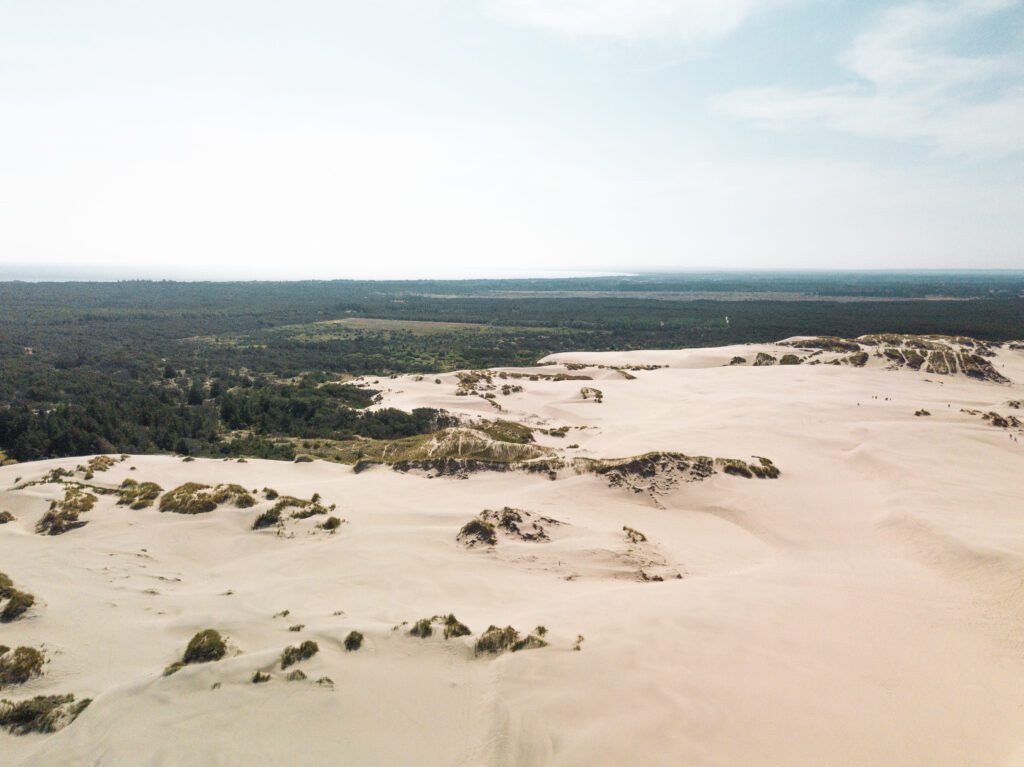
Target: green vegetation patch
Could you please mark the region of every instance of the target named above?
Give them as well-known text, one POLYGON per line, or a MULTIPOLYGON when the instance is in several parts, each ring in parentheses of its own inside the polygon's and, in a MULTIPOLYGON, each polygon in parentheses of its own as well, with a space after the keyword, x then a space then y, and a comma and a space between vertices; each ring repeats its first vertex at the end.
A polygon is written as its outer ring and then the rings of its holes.
POLYGON ((134 511, 152 506, 164 489, 154 482, 139 482, 133 479, 126 478, 119 487, 117 491, 118 498, 117 505, 127 505, 134 511))
POLYGON ((508 651, 515 652, 522 650, 541 648, 547 646, 547 642, 535 634, 530 634, 525 637, 521 637, 518 631, 510 626, 502 628, 492 625, 477 639, 474 649, 476 655, 488 654, 495 655, 508 651))
POLYGON ((76 486, 66 487, 64 499, 52 501, 48 510, 36 525, 36 532, 40 534, 58 535, 83 526, 88 522, 79 519, 80 514, 87 512, 92 509, 97 500, 97 496, 87 492, 76 486))
POLYGON ((0 727, 15 735, 22 735, 32 733, 50 733, 55 732, 71 724, 90 703, 90 698, 75 702, 73 694, 61 695, 37 696, 28 700, 20 701, 0 700, 0 727))
POLYGON ((41 676, 44 659, 43 653, 34 648, 22 646, 10 651, 0 652, 0 688, 23 684, 33 678, 41 676))
POLYGON ((180 661, 173 663, 164 670, 164 676, 171 675, 186 665, 197 664, 219 661, 225 656, 227 649, 226 642, 219 632, 213 629, 207 629, 197 633, 189 642, 180 661))
POLYGON ((346 637, 344 641, 344 646, 347 651, 352 652, 357 651, 361 648, 364 638, 362 633, 352 630, 346 637))
POLYGON ((231 503, 238 508, 247 508, 255 505, 256 499, 243 487, 236 484, 220 484, 213 487, 198 483, 188 482, 164 494, 160 500, 159 511, 191 515, 211 512, 222 504, 231 503))
POLYGON ((319 652, 319 648, 316 642, 311 640, 306 640, 298 646, 289 646, 282 652, 280 660, 281 669, 284 670, 290 666, 310 658, 319 652))

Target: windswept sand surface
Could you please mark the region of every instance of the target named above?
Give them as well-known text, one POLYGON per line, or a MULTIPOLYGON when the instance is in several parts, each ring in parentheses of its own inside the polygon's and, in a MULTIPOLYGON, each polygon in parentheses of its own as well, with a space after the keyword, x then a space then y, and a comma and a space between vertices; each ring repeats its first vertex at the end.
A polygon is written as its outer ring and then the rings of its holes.
POLYGON ((525 389, 494 399, 456 395, 456 374, 378 380, 387 407, 441 406, 465 417, 505 418, 544 428, 571 427, 564 437, 536 435, 560 457, 624 457, 655 450, 744 459, 768 456, 782 472, 778 479, 748 479, 724 474, 638 494, 592 474, 475 473, 464 479, 325 463, 233 462, 136 455, 89 480, 112 489, 128 477, 171 489, 185 482, 233 483, 307 498, 318 492, 345 522, 333 535, 316 527, 323 517, 287 521, 283 531, 250 529, 269 501, 192 516, 115 505, 115 496, 101 496, 81 527, 57 536, 36 535, 34 525, 64 489, 55 483, 13 488, 84 457, 0 468, 0 505, 17 519, 0 527, 0 569, 38 600, 21 619, 0 626, 0 645, 42 647, 48 661, 40 678, 0 691, 0 699, 66 693, 94 700, 72 724, 53 734, 0 735, 2 765, 662 765, 982 767, 1024 765, 1024 431, 994 426, 978 413, 1024 414, 1006 403, 1024 399, 1024 350, 999 349, 991 363, 1011 384, 898 369, 875 357, 863 369, 846 365, 728 366, 732 357, 791 353, 792 348, 766 345, 697 350, 557 355, 532 373, 590 375, 593 381, 493 378, 525 389), (499 533, 496 546, 465 547, 455 536, 480 511, 507 506, 558 520, 539 543, 499 533), (491 624, 528 631, 546 625, 548 647, 476 658, 474 641, 491 624), (229 639, 227 657, 162 676, 197 631, 214 627, 229 639), (418 639, 395 625, 450 612, 470 627, 473 637, 418 639), (309 678, 290 682, 278 662, 282 649, 314 639, 321 652, 296 666, 309 678), (366 636, 361 650, 347 653, 342 640, 354 629, 366 636), (603 402, 581 398, 581 385, 601 389, 603 402), (643 532, 646 543, 630 543, 622 526, 643 532), (668 366, 623 374, 612 366, 668 366), (257 669, 272 674, 265 685, 249 681, 257 669))

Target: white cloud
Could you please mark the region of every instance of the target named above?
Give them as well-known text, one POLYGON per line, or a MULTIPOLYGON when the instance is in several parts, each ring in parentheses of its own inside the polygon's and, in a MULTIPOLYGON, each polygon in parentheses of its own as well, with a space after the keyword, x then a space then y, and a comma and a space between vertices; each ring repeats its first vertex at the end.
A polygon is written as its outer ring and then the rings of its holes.
POLYGON ((1001 13, 1022 6, 1021 0, 955 0, 951 2, 912 2, 894 6, 880 15, 872 28, 854 39, 839 61, 855 78, 848 84, 807 91, 781 86, 736 91, 718 99, 716 104, 728 113, 768 127, 780 128, 813 125, 867 137, 920 142, 946 155, 1008 155, 1024 151, 1024 44, 1004 53, 961 55, 952 50, 957 35, 977 25, 998 23, 1001 13))
POLYGON ((490 7, 495 14, 507 20, 550 29, 570 37, 590 37, 631 41, 644 40, 662 40, 671 42, 696 43, 721 37, 737 28, 752 14, 770 7, 781 5, 786 0, 490 0, 490 7))

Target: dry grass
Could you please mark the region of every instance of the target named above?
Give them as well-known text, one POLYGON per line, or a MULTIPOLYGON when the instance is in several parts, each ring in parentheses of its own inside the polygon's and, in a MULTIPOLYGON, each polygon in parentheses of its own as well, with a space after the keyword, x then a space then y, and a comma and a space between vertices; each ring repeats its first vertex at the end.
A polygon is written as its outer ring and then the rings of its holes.
POLYGON ((21 646, 11 651, 0 652, 0 688, 23 684, 33 678, 41 676, 44 657, 42 653, 34 648, 21 646))
POLYGON ((32 733, 53 733, 72 723, 77 717, 90 703, 91 699, 84 699, 76 703, 72 694, 62 695, 38 696, 31 699, 17 702, 6 700, 0 700, 0 727, 15 735, 22 735, 32 733))
POLYGON ((189 482, 164 494, 159 503, 159 511, 191 515, 210 512, 222 504, 230 502, 237 508, 248 508, 255 505, 256 501, 247 489, 237 484, 220 484, 213 487, 204 484, 189 482))
POLYGON ((291 646, 286 647, 281 656, 280 661, 282 671, 290 666, 307 659, 318 653, 319 648, 316 642, 310 640, 306 640, 297 647, 291 646))

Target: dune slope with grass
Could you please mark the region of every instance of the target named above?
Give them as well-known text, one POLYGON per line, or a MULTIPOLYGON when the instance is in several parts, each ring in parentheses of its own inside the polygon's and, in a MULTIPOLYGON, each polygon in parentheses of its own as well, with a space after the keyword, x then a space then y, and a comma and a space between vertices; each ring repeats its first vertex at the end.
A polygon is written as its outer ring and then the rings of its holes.
POLYGON ((12 765, 673 765, 1024 766, 1024 533, 1024 348, 937 337, 875 336, 858 339, 803 338, 726 348, 552 355, 538 366, 380 379, 381 407, 446 409, 462 422, 430 438, 319 449, 328 460, 301 462, 190 460, 172 456, 76 457, 0 467, 0 507, 12 517, 0 527, 0 615, 0 658, 33 659, 30 671, 7 674, 0 690, 0 762, 12 765), (50 513, 67 524, 37 526, 50 513))

